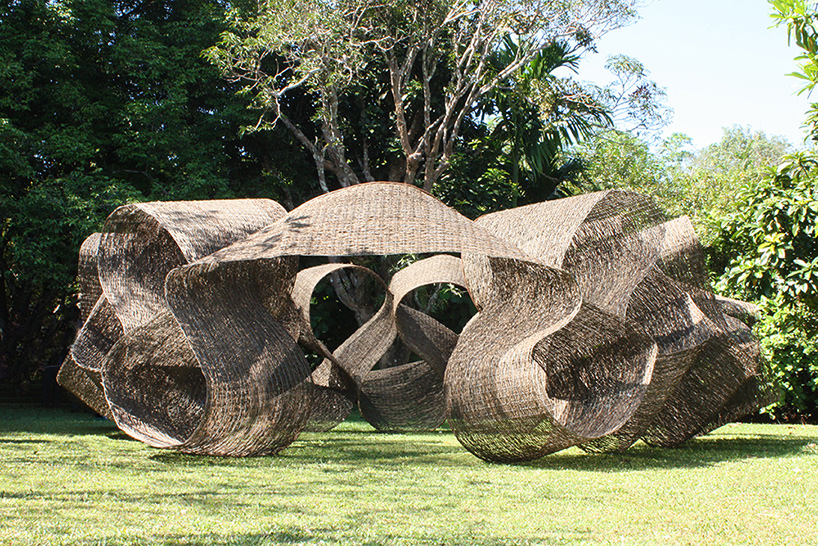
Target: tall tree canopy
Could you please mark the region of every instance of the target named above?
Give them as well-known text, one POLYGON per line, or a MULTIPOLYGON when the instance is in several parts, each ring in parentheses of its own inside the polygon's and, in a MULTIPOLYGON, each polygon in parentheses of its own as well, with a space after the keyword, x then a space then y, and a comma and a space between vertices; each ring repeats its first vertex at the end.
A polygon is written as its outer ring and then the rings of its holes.
POLYGON ((741 191, 757 184, 768 174, 769 167, 779 162, 792 148, 786 140, 740 126, 724 128, 721 140, 697 151, 691 149, 692 141, 685 135, 677 133, 658 143, 652 149, 648 142, 631 133, 616 131, 602 132, 577 150, 586 165, 581 178, 586 187, 597 189, 626 188, 652 195, 667 212, 674 216, 689 215, 703 243, 708 246, 720 230, 722 221, 729 215, 745 208, 746 204, 736 198, 741 191))
POLYGON ((329 190, 325 171, 331 172, 341 187, 376 178, 418 183, 430 191, 452 162, 460 136, 479 100, 507 84, 545 50, 560 42, 577 54, 593 46, 596 37, 633 19, 635 0, 529 0, 518 2, 495 0, 401 0, 385 3, 373 0, 262 0, 253 11, 234 9, 230 16, 231 30, 223 35, 219 46, 210 50, 209 57, 242 86, 262 113, 256 126, 283 123, 313 156, 322 190, 329 190), (376 104, 389 113, 387 129, 365 118, 368 108, 357 109, 361 115, 350 117, 343 104, 356 101, 360 104, 376 104), (313 106, 308 112, 299 111, 297 98, 305 94, 313 99, 313 106), (491 63, 509 41, 512 45, 503 64, 491 63))
POLYGON ((290 179, 287 169, 304 172, 285 132, 283 141, 274 133, 239 139, 239 127, 250 122, 246 101, 236 97, 235 90, 200 54, 215 42, 223 28, 224 5, 216 0, 149 1, 133 0, 1 0, 0 15, 0 380, 15 383, 32 376, 45 363, 58 363, 73 334, 76 315, 74 279, 78 246, 118 204, 133 200, 226 197, 237 194, 270 196, 288 202, 287 186, 270 182, 290 179), (274 155, 282 148, 290 154, 286 162, 274 155))

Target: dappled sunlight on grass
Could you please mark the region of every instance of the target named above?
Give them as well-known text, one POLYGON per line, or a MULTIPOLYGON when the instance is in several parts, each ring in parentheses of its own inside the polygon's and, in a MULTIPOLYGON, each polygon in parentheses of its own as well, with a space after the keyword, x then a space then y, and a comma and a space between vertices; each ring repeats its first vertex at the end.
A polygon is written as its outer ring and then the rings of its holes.
POLYGON ((729 425, 675 449, 655 449, 639 443, 624 454, 595 455, 573 448, 528 464, 499 465, 483 462, 465 451, 449 431, 414 434, 379 434, 361 420, 350 420, 329 433, 307 433, 277 456, 239 459, 195 456, 150 448, 123 435, 109 422, 81 413, 0 407, 0 456, 5 464, 0 469, 0 544, 211 544, 222 545, 331 544, 805 544, 818 542, 813 499, 818 498, 818 426, 729 425))

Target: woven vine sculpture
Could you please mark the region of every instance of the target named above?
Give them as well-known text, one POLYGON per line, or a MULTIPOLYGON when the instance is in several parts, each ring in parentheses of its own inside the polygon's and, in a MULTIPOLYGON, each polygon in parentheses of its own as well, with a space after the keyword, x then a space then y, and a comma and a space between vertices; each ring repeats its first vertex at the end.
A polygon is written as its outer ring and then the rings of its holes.
POLYGON ((651 380, 640 406, 630 419, 615 433, 582 445, 588 451, 622 451, 641 437, 657 445, 673 446, 771 402, 772 391, 765 379, 757 344, 746 325, 724 312, 746 314, 748 307, 736 301, 718 301, 708 290, 708 279, 700 246, 688 218, 669 220, 647 197, 634 193, 611 191, 554 201, 483 216, 477 223, 507 241, 516 244, 529 255, 573 274, 580 284, 584 301, 596 305, 622 319, 636 324, 657 342, 658 353, 651 380), (558 230, 543 230, 540 226, 560 225, 558 230))
POLYGON ((110 216, 102 234, 83 244, 80 270, 83 312, 96 300, 60 374, 60 382, 101 413, 110 414, 123 431, 150 444, 195 453, 238 456, 273 453, 289 445, 303 429, 327 430, 345 418, 356 402, 365 419, 383 431, 434 428, 447 419, 461 443, 475 455, 491 461, 527 461, 575 444, 590 450, 624 449, 640 436, 657 445, 672 445, 756 407, 765 396, 757 349, 744 323, 723 313, 724 308, 746 309, 738 302, 719 302, 708 292, 694 236, 685 220, 668 222, 647 198, 630 193, 607 192, 518 209, 469 221, 422 191, 405 184, 368 183, 320 196, 286 214, 278 204, 264 200, 130 205, 110 216), (384 290, 381 308, 335 351, 329 351, 310 329, 310 298, 321 279, 348 269, 370 276, 384 290), (403 302, 419 286, 448 282, 468 289, 478 311, 459 335, 403 302), (353 256, 432 254, 397 273, 387 285, 374 272, 342 261, 353 256), (398 336, 422 360, 390 367, 375 366, 398 336), (298 270, 298 257, 332 257, 330 264, 298 270), (325 359, 314 371, 307 365, 301 347, 309 348, 325 359))
MULTIPOLYGON (((79 369, 100 380, 108 410, 118 426, 129 435, 157 447, 175 447, 191 453, 242 454, 273 452, 292 442, 308 408, 307 365, 292 357, 290 365, 279 367, 292 381, 306 385, 289 391, 289 403, 283 406, 271 402, 277 394, 270 379, 277 369, 263 366, 252 368, 253 359, 235 360, 230 368, 208 359, 212 354, 197 355, 189 337, 185 336, 167 303, 164 286, 167 273, 182 264, 195 261, 283 217, 286 211, 269 199, 178 203, 148 203, 121 207, 110 216, 96 244, 96 267, 102 292, 71 349, 70 357, 79 369), (281 426, 258 426, 265 422, 281 421, 281 426), (209 381, 216 388, 206 389, 209 381)), ((230 351, 257 350, 235 336, 230 351)), ((256 336, 264 326, 244 323, 242 332, 256 336)), ((61 373, 58 379, 69 388, 76 386, 61 373)), ((77 392, 82 400, 96 396, 86 390, 77 392)), ((219 313, 216 301, 210 313, 219 313)), ((231 305, 225 297, 221 303, 231 305)))
POLYGON ((67 357, 60 368, 57 379, 59 383, 73 393, 82 401, 99 414, 112 419, 112 414, 103 393, 99 363, 113 344, 122 334, 121 326, 112 314, 106 314, 101 308, 108 303, 104 298, 98 276, 97 263, 98 248, 101 234, 96 233, 85 239, 80 248, 78 266, 79 302, 80 316, 84 326, 86 341, 86 351, 93 351, 79 358, 86 363, 84 367, 78 366, 73 356, 74 352, 82 352, 82 344, 74 343, 67 357), (95 343, 89 343, 92 332, 97 334, 95 343), (94 309, 98 304, 100 309, 94 309), (88 320, 93 316, 93 321, 88 320))

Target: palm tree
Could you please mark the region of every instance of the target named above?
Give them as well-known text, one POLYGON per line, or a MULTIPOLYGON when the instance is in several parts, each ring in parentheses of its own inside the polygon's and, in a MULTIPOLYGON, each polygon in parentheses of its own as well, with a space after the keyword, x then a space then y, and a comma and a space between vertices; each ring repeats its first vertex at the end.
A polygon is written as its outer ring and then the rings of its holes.
MULTIPOLYGON (((578 48, 561 41, 556 41, 534 57, 530 63, 477 105, 477 116, 486 119, 491 128, 485 138, 489 146, 495 147, 499 162, 498 168, 506 172, 512 185, 519 190, 521 204, 540 201, 557 196, 562 182, 569 180, 582 169, 579 160, 564 157, 563 152, 567 147, 590 137, 599 127, 611 127, 612 120, 605 106, 595 98, 594 94, 570 78, 559 77, 554 73, 563 68, 576 73, 579 59, 578 48)), ((508 37, 491 60, 493 71, 498 72, 515 58, 518 49, 525 46, 508 37)))

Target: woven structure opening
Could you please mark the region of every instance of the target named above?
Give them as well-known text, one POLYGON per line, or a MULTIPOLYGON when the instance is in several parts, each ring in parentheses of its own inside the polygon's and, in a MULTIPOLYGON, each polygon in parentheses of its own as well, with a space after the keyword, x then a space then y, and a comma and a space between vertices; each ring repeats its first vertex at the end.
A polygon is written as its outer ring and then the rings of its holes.
POLYGON ((163 313, 146 325, 126 336, 111 349, 103 366, 103 386, 115 421, 120 428, 139 439, 157 447, 175 447, 181 445, 190 438, 202 419, 207 397, 206 379, 191 349, 178 325, 168 313, 163 313))
POLYGON ((410 304, 414 308, 421 311, 447 328, 457 335, 461 333, 466 324, 476 315, 477 310, 471 296, 465 288, 449 283, 432 283, 418 288, 413 291, 404 299, 404 303, 410 304))
MULTIPOLYGON (((383 284, 375 281, 372 276, 361 271, 340 271, 322 278, 315 286, 309 305, 310 326, 316 337, 332 353, 365 322, 373 317, 383 302, 385 288, 383 284), (338 293, 343 290, 343 295, 338 293)), ((314 359, 319 358, 318 364, 324 358, 313 351, 314 359)), ((304 347, 308 352, 312 348, 304 347)))
POLYGON ((630 417, 639 405, 651 378, 655 357, 655 346, 649 337, 596 310, 583 308, 571 324, 538 343, 534 348, 533 359, 545 371, 545 404, 555 421, 572 433, 585 438, 595 438, 615 431, 630 417))

